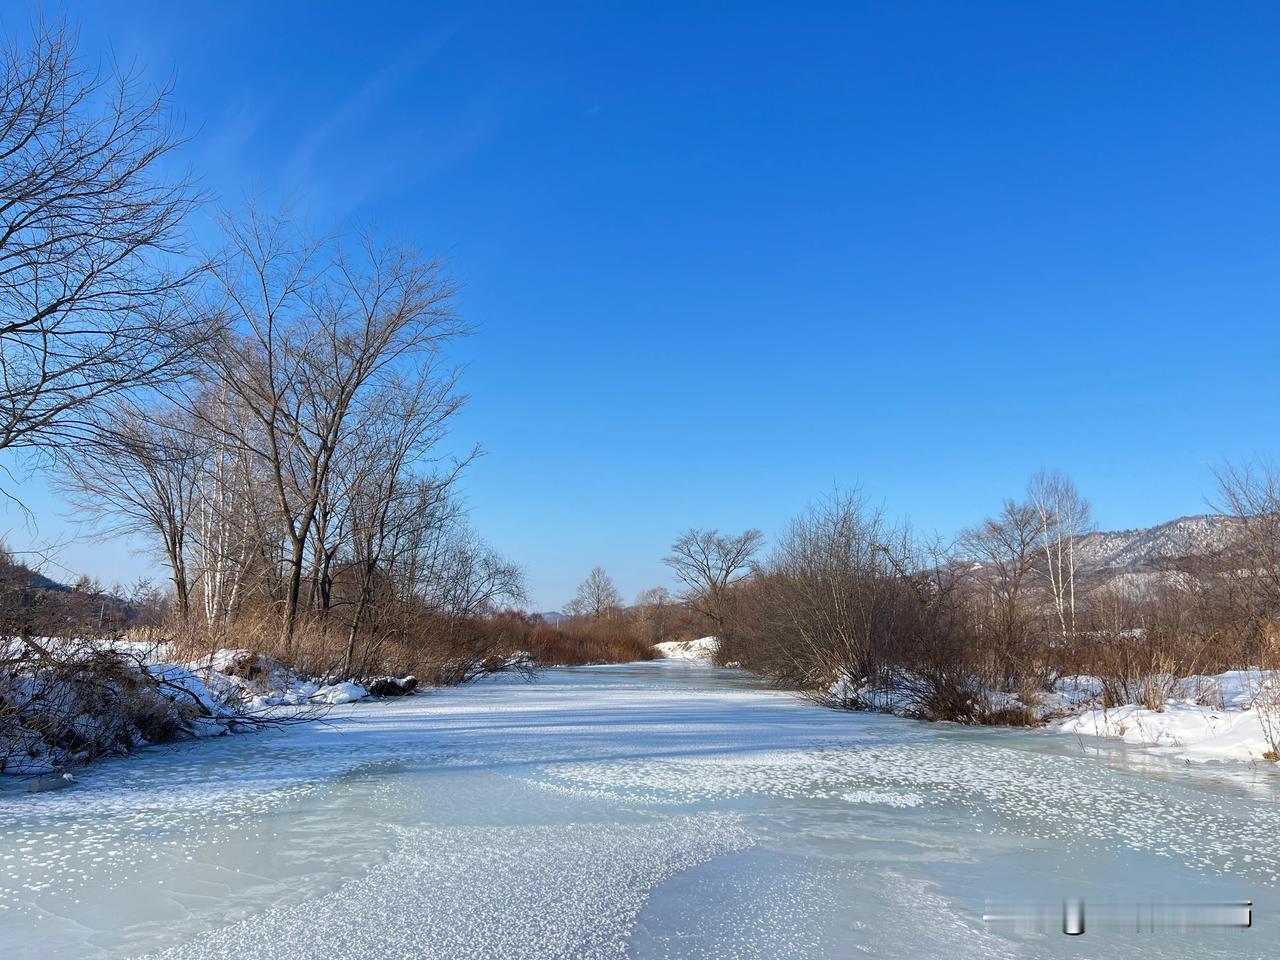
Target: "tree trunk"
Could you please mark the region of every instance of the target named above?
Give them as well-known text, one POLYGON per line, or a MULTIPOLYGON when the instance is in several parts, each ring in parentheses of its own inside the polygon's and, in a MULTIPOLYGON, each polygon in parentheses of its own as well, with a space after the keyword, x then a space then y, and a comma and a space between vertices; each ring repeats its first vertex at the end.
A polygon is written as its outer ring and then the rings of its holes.
POLYGON ((303 578, 305 553, 303 540, 295 539, 291 558, 289 560, 289 569, 285 608, 283 616, 282 637, 283 648, 286 653, 291 651, 294 632, 300 604, 301 587, 303 578))

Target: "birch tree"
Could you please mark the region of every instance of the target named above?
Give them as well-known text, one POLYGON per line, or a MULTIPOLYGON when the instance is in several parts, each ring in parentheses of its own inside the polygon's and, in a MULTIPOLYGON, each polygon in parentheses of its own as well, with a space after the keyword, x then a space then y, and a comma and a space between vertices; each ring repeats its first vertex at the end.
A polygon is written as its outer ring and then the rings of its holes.
POLYGON ((1050 597, 1064 638, 1074 635, 1076 630, 1077 540, 1090 530, 1090 506, 1070 479, 1058 471, 1048 472, 1042 470, 1029 482, 1028 495, 1037 517, 1040 549, 1044 559, 1044 572, 1050 597))

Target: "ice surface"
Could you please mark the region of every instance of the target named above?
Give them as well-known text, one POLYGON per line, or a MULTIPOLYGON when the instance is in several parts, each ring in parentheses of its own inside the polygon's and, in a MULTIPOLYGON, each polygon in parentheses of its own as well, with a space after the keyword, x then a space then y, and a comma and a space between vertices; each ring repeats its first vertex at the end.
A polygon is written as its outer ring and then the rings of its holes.
POLYGON ((390 861, 328 895, 291 908, 272 909, 184 946, 157 954, 156 958, 270 958, 374 955, 385 959, 489 957, 499 960, 569 956, 591 960, 624 956, 627 937, 650 889, 683 869, 752 844, 752 838, 730 815, 700 818, 680 817, 650 825, 575 824, 556 826, 419 828, 399 831, 399 846, 390 861))
MULTIPOLYGON (((550 671, 534 684, 502 679, 423 696, 334 707, 323 723, 155 749, 85 769, 76 789, 39 795, 0 790, 0 955, 29 957, 636 957, 1063 957, 1080 955, 1066 938, 1019 938, 987 931, 980 920, 985 898, 1255 899, 1261 918, 1277 908, 1277 779, 1273 767, 1186 766, 1123 744, 1040 732, 972 729, 826 710, 693 660, 664 660, 649 664, 550 671)), ((1146 937, 1109 944, 1096 955, 1243 957, 1280 956, 1280 934, 1264 922, 1247 935, 1177 944, 1146 937)))

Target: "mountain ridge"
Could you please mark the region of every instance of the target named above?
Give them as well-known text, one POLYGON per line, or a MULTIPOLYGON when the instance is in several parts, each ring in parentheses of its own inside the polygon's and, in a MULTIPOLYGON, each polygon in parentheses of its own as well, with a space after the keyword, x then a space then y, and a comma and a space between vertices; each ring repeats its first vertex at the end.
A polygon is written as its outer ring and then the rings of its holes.
POLYGON ((1149 527, 1112 531, 1093 531, 1081 536, 1076 543, 1077 560, 1082 566, 1102 570, 1136 570, 1157 567, 1179 560, 1213 555, 1229 547, 1238 534, 1241 522, 1238 518, 1223 514, 1197 514, 1177 518, 1149 527))

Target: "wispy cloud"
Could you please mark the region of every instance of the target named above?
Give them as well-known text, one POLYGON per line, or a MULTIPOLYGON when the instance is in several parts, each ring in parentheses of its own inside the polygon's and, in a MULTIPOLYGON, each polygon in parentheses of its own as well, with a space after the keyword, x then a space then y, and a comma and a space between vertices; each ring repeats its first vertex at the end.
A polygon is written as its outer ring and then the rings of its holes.
POLYGON ((325 119, 300 140, 288 157, 285 165, 289 182, 298 183, 310 178, 316 165, 316 159, 326 145, 344 132, 356 126, 438 53, 448 41, 451 31, 440 31, 425 35, 362 84, 339 104, 325 119))

